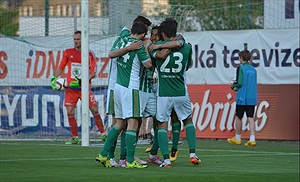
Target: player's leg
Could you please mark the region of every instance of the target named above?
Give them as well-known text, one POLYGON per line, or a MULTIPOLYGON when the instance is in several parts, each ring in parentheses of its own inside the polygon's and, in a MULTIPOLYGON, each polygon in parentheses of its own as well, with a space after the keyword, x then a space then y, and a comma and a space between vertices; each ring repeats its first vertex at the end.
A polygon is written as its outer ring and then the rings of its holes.
POLYGON ((71 142, 66 142, 66 144, 80 144, 80 141, 78 137, 78 127, 77 122, 75 116, 74 110, 76 106, 76 104, 78 100, 78 95, 82 93, 79 91, 75 91, 71 89, 67 88, 65 91, 65 96, 64 105, 66 108, 68 117, 69 127, 70 125, 70 130, 72 134, 72 138, 71 142))
MULTIPOLYGON (((116 123, 115 115, 114 104, 114 90, 110 89, 109 89, 107 93, 107 99, 106 97, 107 102, 106 107, 106 111, 107 115, 111 115, 112 123, 110 128, 112 128, 116 123)), ((117 140, 116 140, 111 147, 109 151, 108 156, 110 158, 110 162, 112 165, 113 166, 117 167, 119 166, 115 159, 115 155, 114 155, 117 142, 117 140)), ((105 138, 101 138, 102 141, 104 141, 107 139, 105 138)), ((102 135, 101 137, 103 137, 102 135)))
MULTIPOLYGON (((145 95, 142 101, 145 105, 143 112, 143 117, 148 118, 150 122, 148 122, 148 138, 149 136, 151 137, 147 139, 150 139, 150 146, 144 151, 147 153, 151 151, 153 143, 153 137, 151 133, 151 130, 155 128, 153 128, 156 112, 156 103, 157 99, 156 98, 156 94, 154 93, 144 93, 145 95), (150 117, 152 118, 149 118, 150 117)), ((157 141, 157 137, 156 135, 156 139, 157 141)), ((157 122, 156 125, 157 127, 157 122)))
POLYGON ((150 143, 151 144, 147 147, 149 148, 146 148, 145 152, 147 153, 151 151, 153 145, 154 135, 153 137, 151 132, 152 128, 154 130, 153 124, 154 126, 154 121, 153 117, 149 118, 148 117, 148 121, 147 134, 147 138, 150 143))
POLYGON ((125 138, 126 148, 126 167, 129 168, 134 168, 136 167, 135 154, 135 150, 138 138, 138 131, 137 133, 139 123, 137 118, 130 118, 127 120, 127 124, 128 124, 125 138))
MULTIPOLYGON (((153 135, 150 140, 150 142, 149 146, 145 149, 145 153, 149 153, 152 149, 153 145, 154 137, 153 135)), ((155 131, 155 129, 156 128, 152 127, 153 131, 155 131)), ((154 125, 153 120, 152 118, 152 125, 154 125)), ((150 133, 152 136, 151 132, 150 133)))
POLYGON ((101 163, 102 164, 106 167, 110 167, 112 166, 110 163, 108 156, 109 151, 111 147, 116 141, 121 130, 122 131, 124 129, 125 125, 126 122, 122 119, 117 118, 116 124, 111 128, 107 136, 107 138, 102 149, 100 153, 96 158, 96 161, 101 163))
POLYGON ((247 119, 249 123, 250 129, 250 137, 249 141, 244 145, 248 146, 256 146, 255 133, 255 123, 253 117, 255 109, 255 106, 245 106, 247 107, 246 111, 247 119))
POLYGON ((173 109, 171 114, 172 128, 172 146, 170 154, 170 158, 171 162, 175 161, 177 159, 178 151, 178 144, 180 136, 181 126, 181 125, 180 121, 179 121, 175 111, 173 109))
POLYGON ((129 89, 121 86, 117 84, 115 87, 115 96, 117 93, 116 89, 117 89, 122 93, 117 96, 119 97, 115 97, 115 107, 116 115, 117 117, 117 113, 121 111, 121 115, 119 115, 123 118, 128 118, 127 121, 127 126, 125 139, 126 151, 126 168, 143 168, 142 165, 141 165, 134 160, 135 146, 136 148, 137 138, 138 121, 137 119, 142 117, 141 112, 139 90, 129 89), (121 102, 117 102, 118 99, 121 102))
POLYGON ((158 125, 158 143, 160 147, 161 152, 164 159, 163 163, 159 166, 162 167, 171 167, 171 162, 169 157, 168 144, 168 137, 167 132, 168 122, 166 121, 164 122, 159 122, 158 125))
POLYGON ((149 164, 150 163, 153 164, 160 165, 162 164, 162 160, 157 154, 159 146, 158 143, 158 136, 157 121, 155 117, 153 117, 153 127, 154 133, 152 146, 147 160, 149 164))
MULTIPOLYGON (((124 167, 125 169, 126 165, 126 145, 125 141, 126 135, 126 129, 124 129, 121 134, 120 141, 121 141, 120 146, 120 160, 118 164, 120 167, 124 167)), ((125 128, 127 128, 126 126, 125 128)))
MULTIPOLYGON (((116 146, 117 144, 117 140, 114 141, 116 142, 114 142, 109 150, 108 156, 110 160, 110 163, 113 165, 111 166, 117 167, 119 166, 115 159, 115 154, 114 156, 116 146)), ((110 116, 112 116, 112 124, 110 128, 112 128, 116 123, 115 115, 114 114, 110 116)), ((106 139, 105 137, 105 139, 104 142, 106 139)))
POLYGON ((161 167, 170 168, 171 166, 171 162, 169 156, 168 143, 168 139, 167 130, 169 118, 170 117, 173 104, 173 101, 168 97, 157 97, 157 111, 156 118, 158 122, 158 144, 159 146, 164 159, 163 163, 159 166, 161 167))
POLYGON ((107 140, 106 140, 102 149, 100 153, 96 158, 96 161, 100 162, 102 164, 106 167, 111 167, 111 165, 108 156, 107 156, 109 151, 111 147, 115 142, 117 140, 118 136, 123 129, 124 129, 126 125, 126 121, 122 119, 122 107, 121 102, 123 91, 117 87, 115 90, 114 99, 115 115, 116 119, 116 123, 110 130, 107 136, 107 140))
POLYGON ((137 118, 138 124, 136 134, 136 139, 137 143, 140 137, 140 133, 141 135, 143 131, 141 131, 144 126, 143 125, 143 119, 141 118, 137 118))
MULTIPOLYGON (((118 163, 115 158, 115 150, 117 143, 118 136, 117 138, 113 144, 112 145, 110 149, 109 148, 108 156, 110 160, 111 165, 115 167, 119 167, 118 163)), ((113 127, 116 123, 115 115, 111 115, 112 117, 112 124, 110 128, 110 129, 113 128, 113 127)), ((102 141, 105 141, 107 137, 106 135, 105 140, 102 139, 102 141)))
MULTIPOLYGON (((142 118, 137 118, 138 123, 138 127, 136 131, 136 144, 138 143, 139 137, 141 135, 139 135, 142 124, 143 126, 142 122, 143 122, 142 118)), ((146 165, 147 163, 147 162, 141 159, 137 156, 135 154, 134 159, 135 161, 142 165, 146 165)))
POLYGON ((90 90, 89 95, 89 102, 90 110, 94 117, 94 121, 99 130, 101 134, 101 135, 105 135, 105 130, 102 119, 98 110, 98 103, 95 99, 94 95, 90 90))
POLYGON ((192 121, 192 113, 191 104, 189 96, 185 96, 181 97, 177 97, 174 105, 174 109, 176 113, 179 120, 182 120, 185 126, 186 132, 186 137, 189 147, 190 162, 194 164, 195 165, 197 165, 201 163, 201 160, 197 156, 195 152, 196 148, 196 130, 194 125, 192 121))
POLYGON ((198 156, 197 156, 195 152, 196 148, 196 131, 194 125, 192 121, 192 118, 188 118, 184 120, 183 121, 185 125, 186 131, 186 138, 188 142, 189 148, 190 158, 190 162, 194 164, 195 165, 197 165, 201 163, 201 161, 198 156))
POLYGON ((68 120, 70 128, 70 130, 72 134, 72 138, 70 142, 66 142, 65 144, 80 144, 80 141, 78 137, 78 128, 75 116, 74 115, 74 108, 73 106, 70 106, 66 107, 66 108, 68 115, 68 120))
POLYGON ((146 129, 147 139, 151 141, 152 139, 152 133, 151 132, 153 128, 153 117, 148 117, 146 121, 147 125, 146 129))
MULTIPOLYGON (((162 162, 161 158, 157 155, 158 147, 157 121, 155 118, 156 112, 156 101, 157 101, 155 93, 147 93, 147 100, 145 100, 146 104, 146 106, 143 112, 143 116, 146 117, 151 117, 152 119, 153 127, 150 127, 154 129, 154 136, 152 137, 152 141, 150 141, 150 145, 146 150, 145 152, 150 152, 150 153, 147 159, 147 162, 152 164, 161 165, 162 163, 162 162)), ((148 126, 150 129, 149 123, 148 126)), ((150 134, 151 136, 151 132, 149 132, 150 134)))
POLYGON ((236 105, 236 114, 235 119, 236 129, 236 133, 235 137, 229 138, 228 137, 227 141, 232 144, 240 145, 242 144, 241 135, 242 123, 242 119, 245 109, 246 108, 240 105, 236 105))
POLYGON ((135 118, 129 118, 127 121, 128 124, 127 129, 125 140, 126 144, 126 168, 143 168, 148 166, 146 164, 145 166, 138 163, 139 162, 135 160, 135 150, 137 142, 136 138, 137 134, 138 124, 138 120, 135 118))
POLYGON ((144 137, 146 133, 146 126, 147 118, 141 118, 139 121, 140 125, 139 123, 138 134, 138 138, 142 139, 146 139, 144 137))

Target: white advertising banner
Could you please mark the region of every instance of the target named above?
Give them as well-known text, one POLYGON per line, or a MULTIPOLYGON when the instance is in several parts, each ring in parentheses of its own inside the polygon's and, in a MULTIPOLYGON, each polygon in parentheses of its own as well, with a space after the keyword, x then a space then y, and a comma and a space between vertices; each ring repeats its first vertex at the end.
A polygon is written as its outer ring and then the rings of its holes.
POLYGON ((184 34, 184 36, 193 46, 193 54, 194 64, 192 68, 187 72, 189 84, 224 84, 235 78, 236 68, 239 64, 238 52, 246 47, 252 54, 253 59, 252 62, 253 66, 256 67, 258 74, 258 84, 299 84, 300 51, 299 46, 299 29, 283 29, 281 30, 256 30, 234 31, 199 32, 189 33, 184 34))
MULTIPOLYGON (((252 64, 256 67, 258 74, 258 84, 299 84, 300 51, 299 44, 299 29, 282 29, 280 30, 261 30, 227 31, 193 32, 183 34, 187 41, 193 45, 193 67, 187 72, 188 80, 188 84, 226 84, 235 78, 236 68, 239 64, 238 56, 238 52, 246 48, 251 52, 253 57, 252 64)), ((68 38, 64 37, 64 43, 61 37, 57 38, 37 38, 19 40, 7 38, 0 38, 0 86, 46 86, 50 85, 50 80, 54 70, 57 68, 62 56, 64 50, 72 45, 72 37, 68 38), (59 48, 52 48, 59 44, 59 48)), ((114 38, 108 38, 94 41, 90 44, 90 49, 94 51, 97 58, 97 78, 93 80, 93 85, 107 85, 107 81, 109 69, 109 61, 107 55, 112 45, 114 38)))

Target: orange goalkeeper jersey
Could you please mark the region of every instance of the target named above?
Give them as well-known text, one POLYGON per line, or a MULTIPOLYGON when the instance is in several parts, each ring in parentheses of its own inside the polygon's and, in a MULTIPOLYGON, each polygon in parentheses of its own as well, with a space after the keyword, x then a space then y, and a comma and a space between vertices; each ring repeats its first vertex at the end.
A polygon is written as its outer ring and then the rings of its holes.
MULTIPOLYGON (((67 65, 68 72, 67 73, 67 80, 68 86, 72 80, 73 82, 74 80, 74 78, 77 77, 81 79, 82 77, 81 58, 81 51, 79 51, 74 48, 69 48, 71 49, 66 49, 63 55, 61 62, 60 61, 59 68, 63 70, 64 70, 67 65)), ((96 72, 96 60, 93 52, 90 51, 89 54, 89 74, 96 72)), ((91 85, 91 80, 90 83, 91 85)))

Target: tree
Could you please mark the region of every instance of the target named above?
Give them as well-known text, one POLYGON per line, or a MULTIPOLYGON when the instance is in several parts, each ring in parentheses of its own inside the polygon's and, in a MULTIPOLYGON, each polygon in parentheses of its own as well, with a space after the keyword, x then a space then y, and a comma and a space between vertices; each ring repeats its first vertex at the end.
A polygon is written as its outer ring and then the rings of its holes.
POLYGON ((16 9, 10 9, 4 8, 3 3, 0 2, 0 35, 11 36, 16 36, 18 31, 19 25, 17 21, 18 15, 18 10, 16 9))

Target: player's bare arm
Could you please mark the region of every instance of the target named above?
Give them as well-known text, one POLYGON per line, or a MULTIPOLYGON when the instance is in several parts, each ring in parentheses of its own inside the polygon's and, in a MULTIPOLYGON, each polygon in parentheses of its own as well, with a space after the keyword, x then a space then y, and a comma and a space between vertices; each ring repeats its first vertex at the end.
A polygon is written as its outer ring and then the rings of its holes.
POLYGON ((150 58, 149 59, 148 61, 143 63, 143 65, 147 68, 152 68, 152 62, 150 58))
POLYGON ((179 41, 175 40, 177 41, 172 41, 162 44, 152 45, 152 49, 154 50, 159 49, 176 49, 180 48, 183 44, 183 42, 179 41))
POLYGON ((156 59, 165 60, 170 53, 171 53, 171 49, 163 49, 161 50, 156 52, 155 57, 156 59))
MULTIPOLYGON (((147 48, 152 44, 151 40, 149 38, 145 38, 143 42, 144 43, 144 47, 147 48)), ((150 53, 148 49, 146 49, 146 52, 149 54, 150 53)))
POLYGON ((160 59, 164 59, 171 53, 171 49, 176 49, 180 48, 183 44, 183 41, 178 40, 177 38, 182 38, 180 37, 184 38, 182 36, 178 36, 178 37, 177 36, 171 40, 173 40, 174 41, 167 42, 163 44, 154 44, 149 47, 149 51, 152 52, 154 50, 159 49, 163 49, 159 51, 156 54, 156 58, 160 59))
POLYGON ((90 80, 96 77, 96 73, 94 72, 92 73, 90 73, 89 76, 89 80, 90 80))
POLYGON ((132 42, 129 46, 119 49, 115 50, 109 52, 108 57, 111 59, 122 56, 130 51, 138 50, 139 49, 143 46, 143 42, 141 41, 136 41, 132 42))
POLYGON ((172 41, 162 44, 153 44, 149 47, 149 51, 152 52, 153 50, 162 49, 176 49, 180 48, 183 44, 183 42, 181 41, 174 40, 176 41, 172 41))
POLYGON ((183 36, 181 34, 177 34, 173 39, 175 41, 181 39, 185 40, 183 36))
POLYGON ((56 69, 53 76, 55 77, 59 77, 63 71, 63 70, 59 68, 57 69, 56 69))

